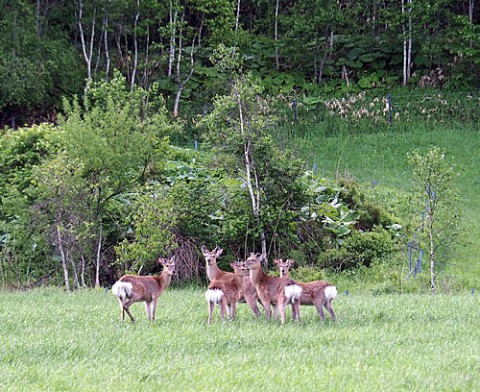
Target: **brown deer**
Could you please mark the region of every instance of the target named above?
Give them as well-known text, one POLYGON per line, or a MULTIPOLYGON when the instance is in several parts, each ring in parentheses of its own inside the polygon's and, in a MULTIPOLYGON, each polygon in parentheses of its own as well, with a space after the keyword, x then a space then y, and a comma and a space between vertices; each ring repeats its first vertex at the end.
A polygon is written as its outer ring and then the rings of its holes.
POLYGON ((263 271, 261 263, 262 257, 260 254, 251 253, 246 261, 246 265, 250 272, 250 278, 251 282, 255 288, 265 310, 266 320, 270 319, 271 313, 271 306, 274 306, 274 317, 278 308, 281 319, 281 324, 285 324, 285 309, 288 304, 292 304, 292 315, 300 322, 300 299, 302 292, 302 288, 293 280, 286 277, 275 277, 266 275, 263 271))
POLYGON ((211 324, 215 304, 220 305, 220 314, 222 321, 225 319, 225 311, 228 315, 229 319, 235 320, 236 303, 239 302, 243 294, 243 281, 246 273, 245 268, 242 264, 236 261, 231 263, 231 267, 237 272, 222 275, 220 279, 216 279, 211 281, 205 294, 209 307, 209 314, 208 323, 211 324))
POLYGON ((235 311, 237 303, 243 295, 243 280, 246 274, 245 267, 235 260, 234 262, 229 264, 235 272, 222 275, 221 279, 216 279, 211 281, 205 294, 208 304, 208 323, 211 324, 214 310, 216 304, 220 305, 220 318, 225 321, 225 312, 227 313, 230 320, 235 320, 235 311))
POLYGON ((258 300, 257 292, 250 282, 248 270, 245 269, 245 265, 240 262, 235 262, 231 265, 234 270, 234 273, 221 270, 217 264, 217 260, 223 252, 223 249, 216 246, 211 252, 203 245, 201 249, 206 261, 206 268, 207 276, 210 282, 217 280, 223 281, 224 279, 231 280, 233 275, 238 280, 241 275, 243 282, 242 288, 243 288, 239 301, 242 302, 247 302, 257 318, 260 314, 260 312, 257 304, 258 300))
POLYGON ((162 295, 163 291, 170 285, 171 278, 175 271, 175 255, 170 260, 159 258, 158 261, 163 267, 162 273, 158 276, 147 276, 125 275, 120 278, 112 287, 112 291, 119 301, 121 309, 121 320, 124 321, 126 312, 133 323, 135 320, 129 309, 132 304, 136 302, 145 302, 147 316, 150 321, 154 321, 158 298, 162 295))
MULTIPOLYGON (((306 283, 298 282, 298 284, 302 287, 303 291, 300 300, 301 305, 314 305, 322 321, 324 321, 325 317, 323 307, 325 307, 331 316, 333 320, 336 320, 336 315, 332 306, 332 301, 336 298, 337 292, 337 288, 326 281, 314 281, 306 283)), ((294 263, 294 260, 290 259, 283 261, 281 258, 273 261, 278 267, 280 272, 280 276, 288 277, 290 270, 294 263)))

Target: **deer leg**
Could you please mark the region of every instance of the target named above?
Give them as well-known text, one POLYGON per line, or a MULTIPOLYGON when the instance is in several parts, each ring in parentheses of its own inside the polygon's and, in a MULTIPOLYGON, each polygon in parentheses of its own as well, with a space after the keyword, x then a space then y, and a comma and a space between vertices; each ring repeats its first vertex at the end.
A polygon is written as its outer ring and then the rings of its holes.
POLYGON ((316 308, 320 318, 322 322, 324 321, 325 317, 324 310, 323 312, 323 307, 325 304, 323 300, 315 299, 314 301, 314 305, 316 308))
POLYGON ((208 306, 209 310, 208 324, 211 324, 213 312, 214 311, 215 303, 213 302, 209 302, 208 306))
POLYGON ((257 303, 257 298, 246 298, 246 300, 250 307, 254 313, 256 317, 258 317, 260 316, 260 312, 257 303))
POLYGON ((278 307, 278 303, 277 305, 273 305, 273 316, 274 320, 277 320, 278 318, 278 314, 279 310, 278 307))
POLYGON ((135 320, 133 316, 129 310, 129 308, 130 304, 126 304, 123 306, 123 310, 127 313, 130 318, 132 322, 135 322, 135 320))
POLYGON ((279 300, 277 304, 278 310, 280 312, 281 324, 282 325, 286 324, 285 323, 285 304, 283 300, 279 300))
POLYGON ((327 301, 324 306, 330 314, 333 320, 335 321, 336 319, 336 315, 332 307, 332 300, 327 300, 327 301))
POLYGON ((155 315, 157 306, 158 298, 156 298, 152 300, 151 305, 151 311, 152 321, 156 320, 155 319, 155 315))
POLYGON ((262 302, 265 310, 265 314, 266 320, 270 320, 271 314, 271 310, 270 303, 268 302, 262 302))
POLYGON ((123 322, 125 318, 125 311, 123 301, 119 298, 118 298, 121 310, 121 321, 123 322))
POLYGON ((145 301, 145 307, 148 320, 151 321, 151 302, 145 301))
POLYGON ((293 304, 292 305, 292 318, 294 319, 296 319, 297 322, 300 322, 300 300, 295 300, 293 304), (293 316, 293 314, 295 314, 295 318, 293 316))
POLYGON ((226 310, 228 314, 228 309, 227 302, 225 298, 225 296, 223 296, 219 305, 220 305, 220 312, 221 320, 223 321, 225 320, 225 316, 226 310))
POLYGON ((298 316, 297 315, 297 309, 296 302, 298 301, 295 301, 291 303, 292 316, 292 320, 296 320, 298 316))

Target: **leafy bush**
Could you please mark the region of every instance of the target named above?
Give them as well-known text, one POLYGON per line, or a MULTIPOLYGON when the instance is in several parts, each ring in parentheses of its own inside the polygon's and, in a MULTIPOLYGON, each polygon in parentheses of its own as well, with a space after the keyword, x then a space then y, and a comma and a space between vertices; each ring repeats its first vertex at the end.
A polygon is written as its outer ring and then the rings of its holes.
POLYGON ((319 257, 319 266, 334 268, 336 270, 343 270, 356 267, 363 266, 369 267, 375 260, 385 259, 396 249, 394 240, 391 233, 387 230, 377 226, 372 232, 362 232, 356 231, 352 232, 350 236, 346 237, 339 247, 330 250, 319 257))

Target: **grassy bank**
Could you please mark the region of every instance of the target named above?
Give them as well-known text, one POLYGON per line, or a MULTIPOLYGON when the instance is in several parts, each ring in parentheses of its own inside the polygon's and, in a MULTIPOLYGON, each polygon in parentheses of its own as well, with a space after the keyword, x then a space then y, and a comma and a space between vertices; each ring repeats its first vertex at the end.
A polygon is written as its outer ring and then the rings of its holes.
POLYGON ((255 319, 246 305, 239 305, 237 321, 222 323, 216 319, 214 324, 207 326, 207 309, 202 289, 168 289, 160 299, 155 324, 147 323, 143 305, 133 305, 132 310, 137 319, 136 323, 121 323, 117 301, 109 291, 81 291, 67 294, 60 290, 42 289, 28 292, 0 293, 0 324, 2 329, 0 347, 0 367, 3 391, 37 390, 66 391, 118 390, 123 391, 156 390, 208 391, 292 390, 297 391, 399 391, 403 390, 430 391, 475 390, 480 382, 480 355, 477 349, 480 334, 477 323, 480 316, 478 295, 388 295, 380 296, 340 294, 334 303, 339 319, 335 323, 328 320, 321 325, 313 308, 302 307, 302 321, 299 325, 289 320, 283 328, 276 322, 255 319))
MULTIPOLYGON (((446 261, 446 268, 442 270, 438 276, 438 282, 447 291, 456 287, 480 289, 480 264, 477 259, 480 249, 477 239, 480 232, 480 185, 478 163, 480 152, 480 144, 479 131, 475 125, 463 126, 452 124, 438 124, 430 125, 423 123, 398 125, 375 132, 359 132, 344 126, 337 126, 337 132, 331 132, 326 122, 306 126, 301 124, 283 133, 288 136, 286 143, 296 147, 299 153, 306 161, 309 169, 316 165, 318 171, 327 178, 348 175, 371 187, 387 188, 397 194, 400 201, 412 188, 412 175, 407 160, 407 153, 417 148, 429 148, 435 145, 445 150, 447 159, 457 172, 462 214, 461 231, 453 258, 446 261)), ((426 273, 427 265, 423 267, 426 273)), ((398 274, 404 273, 399 269, 398 274)))

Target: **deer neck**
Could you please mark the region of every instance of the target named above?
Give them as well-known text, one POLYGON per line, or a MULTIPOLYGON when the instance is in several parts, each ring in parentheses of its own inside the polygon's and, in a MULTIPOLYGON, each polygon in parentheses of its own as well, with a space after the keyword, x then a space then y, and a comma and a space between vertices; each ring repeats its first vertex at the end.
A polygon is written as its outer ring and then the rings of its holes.
POLYGON ((156 280, 158 284, 160 290, 162 290, 162 291, 170 284, 172 275, 168 273, 165 271, 163 271, 160 275, 156 277, 156 280))
POLYGON ((265 275, 261 267, 253 269, 250 269, 250 278, 251 282, 254 286, 258 286, 261 282, 264 279, 265 275))
POLYGON ((212 265, 209 265, 208 262, 206 268, 208 279, 211 281, 218 279, 222 274, 223 276, 223 271, 220 270, 216 264, 212 265))

